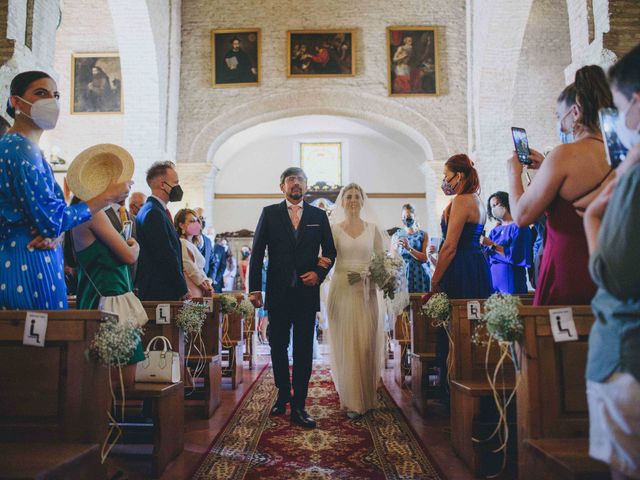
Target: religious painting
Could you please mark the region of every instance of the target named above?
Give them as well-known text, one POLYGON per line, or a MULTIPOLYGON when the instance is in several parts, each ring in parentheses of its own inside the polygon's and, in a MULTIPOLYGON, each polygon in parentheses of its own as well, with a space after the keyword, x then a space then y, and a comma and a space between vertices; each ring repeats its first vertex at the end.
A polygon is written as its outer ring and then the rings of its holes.
POLYGON ((212 87, 217 88, 256 86, 260 83, 261 71, 260 65, 261 33, 260 29, 228 29, 211 31, 211 43, 212 87))
POLYGON ((437 29, 433 27, 406 27, 400 26, 387 28, 388 74, 388 87, 389 95, 407 96, 418 95, 439 95, 438 57, 438 42, 437 29))
POLYGON ((85 53, 83 54, 73 54, 71 61, 71 114, 123 114, 123 97, 120 58, 118 53, 85 53))
POLYGON ((355 33, 351 30, 329 30, 324 31, 287 31, 288 77, 330 77, 355 76, 355 33))

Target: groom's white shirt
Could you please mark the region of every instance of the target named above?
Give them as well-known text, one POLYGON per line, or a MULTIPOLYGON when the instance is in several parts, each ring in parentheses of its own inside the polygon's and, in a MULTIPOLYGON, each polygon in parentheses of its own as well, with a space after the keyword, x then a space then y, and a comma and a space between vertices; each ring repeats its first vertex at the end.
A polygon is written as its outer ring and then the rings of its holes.
MULTIPOLYGON (((297 205, 299 206, 300 207, 297 213, 298 219, 299 220, 301 220, 303 210, 304 206, 304 201, 301 200, 297 205)), ((288 199, 285 199, 286 203, 287 209, 290 213, 291 206, 296 205, 296 204, 291 203, 288 199)))

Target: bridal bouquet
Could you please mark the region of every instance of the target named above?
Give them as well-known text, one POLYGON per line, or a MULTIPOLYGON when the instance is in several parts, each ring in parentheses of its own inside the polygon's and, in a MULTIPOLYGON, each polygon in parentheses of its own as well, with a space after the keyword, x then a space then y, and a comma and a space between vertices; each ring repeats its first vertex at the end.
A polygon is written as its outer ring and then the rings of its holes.
MULTIPOLYGON (((366 273, 383 292, 385 298, 393 299, 401 284, 404 273, 404 263, 401 257, 394 257, 390 252, 386 251, 382 253, 373 253, 369 267, 366 273)), ((348 272, 348 281, 352 285, 362 280, 363 274, 356 272, 348 272)))

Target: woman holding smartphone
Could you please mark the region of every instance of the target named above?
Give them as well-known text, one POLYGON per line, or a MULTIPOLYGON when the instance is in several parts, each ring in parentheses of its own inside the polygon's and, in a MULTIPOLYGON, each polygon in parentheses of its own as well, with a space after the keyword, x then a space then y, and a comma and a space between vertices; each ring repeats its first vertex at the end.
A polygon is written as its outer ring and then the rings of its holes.
POLYGON ((546 158, 532 148, 529 158, 533 163, 528 167, 539 171, 525 192, 522 183, 523 166, 514 152, 508 163, 508 173, 510 189, 511 214, 517 226, 524 227, 534 223, 543 212, 547 217, 545 242, 534 301, 534 305, 573 304, 588 304, 594 296, 596 288, 589 276, 588 267, 589 256, 581 214, 606 184, 614 178, 613 170, 607 163, 603 141, 599 128, 598 109, 612 106, 612 97, 603 70, 598 66, 591 65, 582 68, 576 72, 575 81, 562 92, 557 102, 558 129, 563 140, 572 142, 555 147, 546 158))
POLYGON ((405 265, 405 271, 409 293, 423 293, 430 291, 430 280, 428 272, 428 268, 427 247, 429 243, 429 237, 426 231, 418 228, 415 213, 415 207, 409 203, 402 206, 402 220, 404 228, 398 231, 394 236, 394 242, 397 246, 398 252, 403 258, 405 265))

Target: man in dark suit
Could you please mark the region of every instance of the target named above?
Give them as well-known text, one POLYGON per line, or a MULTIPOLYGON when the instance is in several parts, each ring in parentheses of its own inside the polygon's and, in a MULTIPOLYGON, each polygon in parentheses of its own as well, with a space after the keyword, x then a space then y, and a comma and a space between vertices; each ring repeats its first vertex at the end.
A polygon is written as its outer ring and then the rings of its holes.
POLYGON ((187 286, 183 272, 181 243, 166 205, 171 201, 180 201, 182 197, 182 191, 179 185, 179 179, 173 163, 169 162, 155 162, 147 172, 146 180, 151 189, 152 194, 137 215, 138 227, 138 241, 140 245, 140 251, 136 284, 139 296, 143 300, 177 300, 189 298, 187 286))
POLYGON ((214 292, 221 293, 224 286, 223 277, 227 262, 227 248, 219 242, 215 242, 211 259, 211 268, 210 277, 213 281, 214 292))
POLYGON ((271 415, 283 415, 286 410, 286 403, 291 403, 291 421, 305 427, 312 428, 317 424, 305 411, 305 404, 312 367, 312 349, 316 312, 320 311, 319 288, 335 259, 336 252, 328 219, 325 212, 303 201, 307 186, 307 179, 303 169, 290 167, 281 175, 280 187, 285 196, 285 201, 264 208, 256 229, 249 269, 250 299, 255 307, 262 307, 262 272, 265 249, 268 249, 269 259, 266 283, 266 307, 269 311, 270 329, 269 339, 275 383, 279 391, 277 400, 271 411, 271 415), (292 324, 293 331, 293 398, 291 394, 291 385, 287 352, 292 324), (318 261, 321 247, 323 261, 318 261))
MULTIPOLYGON (((131 221, 131 238, 137 239, 137 222, 135 216, 132 216, 127 210, 125 206, 125 202, 124 200, 119 204, 113 204, 105 208, 105 212, 108 218, 114 227, 118 232, 122 232, 123 230, 124 221, 131 221)), ((137 261, 129 266, 132 281, 135 282, 137 270, 137 261)))
MULTIPOLYGON (((200 243, 196 245, 203 256, 205 260, 204 267, 204 272, 207 277, 211 279, 214 287, 215 288, 214 272, 216 271, 216 266, 214 254, 214 249, 212 241, 205 234, 199 235, 200 243)), ((203 214, 204 213, 202 208, 198 207, 193 210, 197 215, 201 225, 203 233, 205 230, 206 221, 203 214)))

